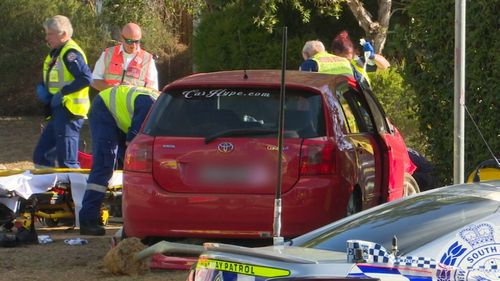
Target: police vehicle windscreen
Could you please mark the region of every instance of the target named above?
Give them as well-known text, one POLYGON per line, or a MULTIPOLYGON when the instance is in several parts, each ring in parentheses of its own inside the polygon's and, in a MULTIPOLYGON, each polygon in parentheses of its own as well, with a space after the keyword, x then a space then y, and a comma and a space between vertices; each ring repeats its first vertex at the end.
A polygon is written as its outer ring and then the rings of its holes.
POLYGON ((398 204, 380 208, 354 220, 349 220, 324 231, 298 238, 293 244, 299 246, 331 250, 344 252, 346 248, 346 241, 352 239, 369 241, 381 244, 387 249, 391 249, 392 238, 396 235, 400 253, 405 254, 450 233, 454 233, 456 230, 477 220, 499 212, 500 202, 480 197, 461 194, 453 194, 453 189, 447 192, 437 193, 431 193, 399 202, 398 204))

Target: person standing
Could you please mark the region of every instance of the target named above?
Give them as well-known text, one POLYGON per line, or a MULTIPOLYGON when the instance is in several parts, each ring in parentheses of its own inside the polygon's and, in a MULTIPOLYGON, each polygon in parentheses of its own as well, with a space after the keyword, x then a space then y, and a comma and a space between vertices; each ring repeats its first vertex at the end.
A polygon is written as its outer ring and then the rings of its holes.
POLYGON ((108 48, 102 53, 95 66, 92 76, 92 87, 100 91, 110 87, 122 84, 126 84, 138 86, 142 86, 158 90, 158 74, 154 59, 152 55, 141 48, 140 45, 142 34, 141 28, 136 23, 128 23, 121 29, 121 44, 108 48))
POLYGON ((332 53, 345 58, 349 60, 355 70, 354 72, 356 80, 360 81, 364 79, 370 84, 370 80, 367 73, 377 71, 377 69, 384 70, 388 68, 391 64, 382 55, 376 54, 373 47, 370 42, 366 41, 363 44, 363 53, 367 53, 367 57, 361 57, 355 54, 355 49, 347 31, 342 31, 332 40, 332 53))
POLYGON ((302 53, 303 57, 305 61, 300 66, 299 70, 304 71, 316 72, 332 74, 336 74, 353 75, 352 68, 348 60, 342 57, 328 53, 325 50, 324 44, 320 41, 316 40, 312 40, 306 42, 303 48, 302 53))
POLYGON ((80 231, 81 235, 105 235, 105 230, 101 223, 101 208, 108 185, 118 160, 124 158, 125 147, 135 137, 151 107, 158 96, 158 92, 150 88, 120 85, 103 90, 94 98, 89 114, 89 118, 92 141, 93 164, 88 179, 86 189, 82 203, 82 208, 79 213, 80 231))
POLYGON ((51 50, 45 59, 43 66, 43 82, 36 85, 36 94, 38 98, 45 105, 48 121, 38 141, 33 154, 33 161, 36 167, 52 167, 79 168, 78 155, 78 150, 80 131, 90 106, 89 93, 89 86, 91 82, 91 73, 85 53, 77 43, 72 39, 73 29, 70 20, 66 17, 59 14, 46 20, 43 25, 46 34, 45 38, 51 50))

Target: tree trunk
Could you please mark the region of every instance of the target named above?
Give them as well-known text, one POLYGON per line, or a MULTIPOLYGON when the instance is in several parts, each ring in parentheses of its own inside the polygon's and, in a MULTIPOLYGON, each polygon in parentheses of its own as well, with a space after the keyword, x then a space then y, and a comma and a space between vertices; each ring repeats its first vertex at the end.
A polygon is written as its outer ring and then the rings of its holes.
POLYGON ((369 40, 373 40, 376 53, 380 54, 384 47, 387 36, 387 33, 391 14, 392 0, 378 0, 378 17, 377 21, 373 21, 372 17, 368 11, 363 7, 363 3, 359 0, 347 0, 347 3, 351 11, 357 20, 360 26, 365 32, 369 40))

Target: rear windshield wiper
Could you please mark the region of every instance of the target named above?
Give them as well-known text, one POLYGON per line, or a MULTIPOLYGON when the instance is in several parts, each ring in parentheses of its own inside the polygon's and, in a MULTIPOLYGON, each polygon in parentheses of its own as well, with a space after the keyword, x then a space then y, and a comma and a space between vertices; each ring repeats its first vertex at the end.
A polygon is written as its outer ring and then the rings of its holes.
POLYGON ((218 132, 206 137, 205 140, 205 144, 207 144, 216 139, 220 137, 234 136, 238 136, 259 135, 264 135, 273 133, 277 133, 277 129, 267 129, 255 128, 253 129, 231 129, 218 132))

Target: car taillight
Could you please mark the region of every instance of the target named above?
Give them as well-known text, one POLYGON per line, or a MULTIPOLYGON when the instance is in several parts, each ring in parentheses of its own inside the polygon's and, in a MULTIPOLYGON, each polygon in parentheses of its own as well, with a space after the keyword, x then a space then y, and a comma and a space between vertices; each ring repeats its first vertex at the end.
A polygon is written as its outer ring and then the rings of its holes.
POLYGON ((126 151, 124 163, 124 170, 127 171, 139 172, 143 172, 147 173, 152 171, 153 149, 153 145, 154 137, 149 136, 145 135, 137 135, 134 139, 129 145, 126 151))
POLYGON ((317 138, 315 139, 305 139, 302 145, 301 153, 300 170, 300 175, 319 175, 330 174, 334 173, 335 165, 334 144, 331 140, 324 138, 317 138))

